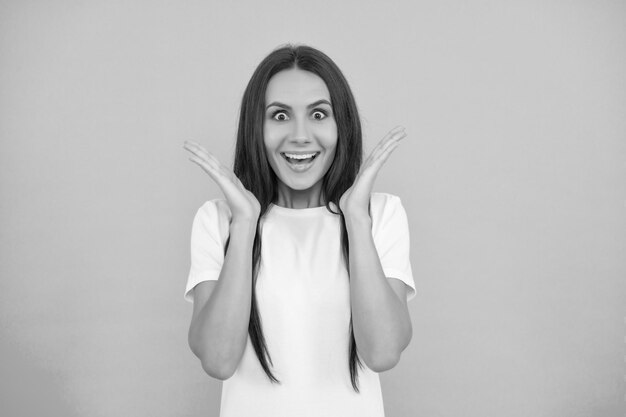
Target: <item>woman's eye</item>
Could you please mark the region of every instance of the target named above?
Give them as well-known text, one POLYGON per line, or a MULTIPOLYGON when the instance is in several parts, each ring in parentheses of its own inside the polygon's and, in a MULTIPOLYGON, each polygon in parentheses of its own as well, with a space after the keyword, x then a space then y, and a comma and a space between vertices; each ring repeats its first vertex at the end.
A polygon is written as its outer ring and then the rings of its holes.
POLYGON ((283 121, 287 120, 287 115, 282 111, 278 111, 273 114, 272 118, 278 121, 283 121))
POLYGON ((326 115, 324 112, 320 111, 315 111, 313 114, 314 119, 319 120, 325 119, 326 115))
MULTIPOLYGON (((277 111, 272 114, 272 118, 277 121, 285 121, 289 120, 289 118, 285 112, 281 110, 277 111)), ((320 110, 317 110, 313 112, 313 118, 316 120, 322 120, 327 117, 327 115, 324 111, 320 110)))

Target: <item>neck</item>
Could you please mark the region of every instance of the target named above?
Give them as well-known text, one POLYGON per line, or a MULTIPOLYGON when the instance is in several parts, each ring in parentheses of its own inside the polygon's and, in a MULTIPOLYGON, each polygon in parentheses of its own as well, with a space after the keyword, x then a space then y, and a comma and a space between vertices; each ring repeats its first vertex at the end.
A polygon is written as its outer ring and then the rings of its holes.
POLYGON ((321 191, 321 181, 310 188, 305 190, 296 190, 292 189, 280 182, 278 186, 278 198, 275 204, 282 207, 294 209, 303 209, 323 206, 325 203, 322 198, 321 191))

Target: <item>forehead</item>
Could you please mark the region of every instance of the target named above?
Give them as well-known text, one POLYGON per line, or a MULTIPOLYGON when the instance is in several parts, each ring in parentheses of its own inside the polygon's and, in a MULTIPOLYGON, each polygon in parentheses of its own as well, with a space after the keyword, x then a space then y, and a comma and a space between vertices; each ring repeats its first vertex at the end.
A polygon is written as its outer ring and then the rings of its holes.
POLYGON ((325 98, 330 102, 330 95, 327 86, 321 77, 311 72, 302 70, 298 68, 294 68, 278 72, 271 78, 268 84, 265 97, 266 104, 275 101, 307 104, 318 99, 325 98))

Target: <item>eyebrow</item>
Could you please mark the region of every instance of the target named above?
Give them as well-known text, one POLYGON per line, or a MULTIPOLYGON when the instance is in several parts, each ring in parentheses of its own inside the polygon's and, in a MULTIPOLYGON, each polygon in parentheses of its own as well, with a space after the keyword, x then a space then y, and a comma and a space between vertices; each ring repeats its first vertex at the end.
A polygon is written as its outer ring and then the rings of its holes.
MULTIPOLYGON (((320 104, 327 104, 330 106, 332 106, 330 102, 325 99, 321 99, 314 102, 307 106, 307 108, 311 108, 316 106, 320 104)), ((266 109, 272 106, 276 106, 285 108, 289 110, 293 109, 290 106, 280 102, 276 101, 274 101, 267 106, 266 109)))

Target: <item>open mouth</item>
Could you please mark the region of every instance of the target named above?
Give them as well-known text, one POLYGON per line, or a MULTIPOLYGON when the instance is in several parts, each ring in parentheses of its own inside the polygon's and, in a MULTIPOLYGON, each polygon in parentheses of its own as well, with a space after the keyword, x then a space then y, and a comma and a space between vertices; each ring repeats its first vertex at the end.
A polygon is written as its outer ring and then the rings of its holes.
POLYGON ((289 163, 293 165, 305 165, 311 163, 321 152, 313 152, 306 154, 293 154, 288 152, 286 153, 280 153, 283 158, 289 163))

